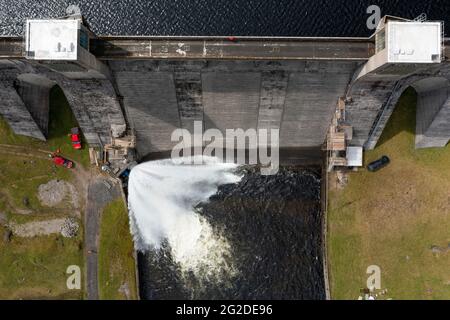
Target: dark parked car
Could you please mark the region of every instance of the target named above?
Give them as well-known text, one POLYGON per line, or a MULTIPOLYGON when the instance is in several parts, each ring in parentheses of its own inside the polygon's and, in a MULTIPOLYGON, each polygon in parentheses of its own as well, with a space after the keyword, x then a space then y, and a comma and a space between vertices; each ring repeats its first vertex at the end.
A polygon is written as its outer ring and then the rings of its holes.
POLYGON ((390 163, 390 161, 389 157, 386 156, 382 156, 381 158, 370 163, 367 167, 368 170, 372 172, 378 171, 380 169, 386 166, 390 163))

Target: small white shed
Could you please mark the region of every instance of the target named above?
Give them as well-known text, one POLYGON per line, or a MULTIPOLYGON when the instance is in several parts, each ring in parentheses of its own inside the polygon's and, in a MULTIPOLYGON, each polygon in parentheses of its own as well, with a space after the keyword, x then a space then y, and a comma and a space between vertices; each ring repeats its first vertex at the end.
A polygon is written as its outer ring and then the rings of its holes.
POLYGON ((346 154, 347 166, 350 167, 362 167, 363 165, 363 148, 361 147, 347 147, 346 154))

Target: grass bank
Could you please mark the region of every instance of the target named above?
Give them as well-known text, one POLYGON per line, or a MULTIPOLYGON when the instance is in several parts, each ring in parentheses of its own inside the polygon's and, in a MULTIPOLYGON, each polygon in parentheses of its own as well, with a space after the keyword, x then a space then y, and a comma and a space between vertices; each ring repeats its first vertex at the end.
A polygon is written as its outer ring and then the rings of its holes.
POLYGON ((133 256, 134 252, 133 243, 129 228, 128 213, 121 197, 107 206, 104 210, 102 216, 100 234, 100 240, 98 256, 99 270, 99 293, 100 299, 114 300, 127 299, 136 299, 137 295, 135 273, 135 261, 133 256))
POLYGON ((17 135, 12 131, 4 119, 0 123, 0 130, 1 144, 9 144, 31 148, 51 151, 55 151, 59 148, 63 155, 82 164, 86 169, 89 165, 89 155, 86 140, 82 137, 83 150, 74 150, 71 145, 70 139, 68 136, 71 128, 79 126, 75 117, 68 103, 62 90, 58 86, 54 86, 50 92, 49 129, 48 139, 44 142, 39 140, 23 136, 17 135))
POLYGON ((14 235, 10 236, 8 222, 21 223, 37 221, 67 216, 67 212, 44 206, 38 201, 37 192, 39 185, 46 183, 53 179, 72 181, 74 177, 69 170, 61 167, 55 167, 45 151, 54 151, 59 147, 64 155, 86 166, 89 162, 87 147, 80 151, 72 150, 67 134, 72 126, 77 126, 76 121, 61 90, 56 86, 51 92, 50 103, 50 129, 48 142, 44 142, 31 138, 15 135, 6 122, 0 116, 0 258, 0 299, 67 299, 83 299, 83 290, 69 290, 66 286, 67 275, 66 270, 69 265, 78 265, 82 270, 84 265, 83 250, 83 231, 82 220, 79 220, 80 228, 77 237, 68 239, 56 234, 45 236, 38 236, 31 238, 22 238, 14 235))
MULTIPOLYGON (((72 265, 83 266, 82 243, 82 231, 81 229, 77 238, 66 239, 59 235, 44 236, 32 238, 26 238, 12 237, 10 243, 0 242, 0 299, 83 299, 83 290, 68 290, 66 286, 67 276, 66 271, 68 266, 72 265)), ((0 225, 0 240, 4 238, 6 229, 0 225)))
POLYGON ((450 299, 450 252, 448 248, 450 241, 450 147, 417 150, 414 148, 415 128, 416 94, 412 89, 408 89, 403 95, 389 121, 376 148, 365 153, 365 165, 385 154, 391 158, 391 164, 378 172, 371 173, 364 169, 349 174, 349 182, 345 188, 330 190, 328 208, 328 250, 330 270, 330 282, 332 299, 356 299, 360 294, 360 289, 365 287, 368 276, 365 271, 369 265, 378 265, 381 270, 381 287, 389 291, 381 298, 406 299, 450 299))

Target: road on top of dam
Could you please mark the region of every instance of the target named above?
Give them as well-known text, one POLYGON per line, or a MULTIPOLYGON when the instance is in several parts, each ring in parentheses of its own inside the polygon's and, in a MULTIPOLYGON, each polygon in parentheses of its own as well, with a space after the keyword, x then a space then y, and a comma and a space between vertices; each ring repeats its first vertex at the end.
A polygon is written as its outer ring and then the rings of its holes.
MULTIPOLYGON (((179 59, 183 60, 198 59, 239 60, 338 60, 367 61, 374 53, 374 42, 369 38, 309 38, 287 37, 237 37, 233 38, 221 37, 173 37, 143 36, 102 36, 90 40, 90 51, 101 60, 140 59, 179 59)), ((0 37, 0 59, 19 59, 25 57, 25 40, 21 37, 0 37)), ((445 38, 445 57, 450 56, 450 38, 445 38)))
MULTIPOLYGON (((374 52, 374 43, 367 38, 304 38, 284 37, 280 38, 262 37, 240 37, 236 38, 218 37, 153 37, 103 36, 90 40, 90 51, 98 58, 102 60, 141 59, 217 59, 240 60, 300 60, 304 59, 317 60, 359 60, 366 61, 374 52)), ((0 58, 7 59, 19 59, 25 57, 25 40, 21 37, 0 37, 0 58)))
POLYGON ((265 38, 240 37, 232 38, 216 37, 127 37, 107 36, 91 40, 91 52, 101 60, 130 59, 219 59, 242 60, 269 60, 300 59, 323 60, 368 60, 370 56, 374 54, 374 44, 366 38, 265 38))

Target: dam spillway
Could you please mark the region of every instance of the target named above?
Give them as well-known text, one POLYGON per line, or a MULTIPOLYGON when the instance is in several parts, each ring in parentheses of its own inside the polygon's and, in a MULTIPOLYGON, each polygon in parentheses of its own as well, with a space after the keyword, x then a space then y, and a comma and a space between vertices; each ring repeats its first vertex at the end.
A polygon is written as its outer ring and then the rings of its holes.
POLYGON ((280 147, 316 147, 321 145, 325 138, 328 124, 331 120, 334 104, 340 92, 345 91, 356 65, 352 62, 339 62, 330 66, 325 63, 313 62, 289 62, 271 61, 267 62, 237 61, 200 62, 166 61, 111 61, 110 66, 114 74, 131 122, 137 132, 138 144, 144 147, 139 152, 146 153, 170 150, 175 144, 166 138, 178 127, 192 130, 194 121, 203 121, 204 129, 217 128, 224 132, 228 128, 241 128, 245 130, 252 128, 280 128, 280 147))

